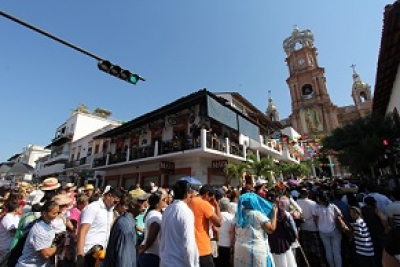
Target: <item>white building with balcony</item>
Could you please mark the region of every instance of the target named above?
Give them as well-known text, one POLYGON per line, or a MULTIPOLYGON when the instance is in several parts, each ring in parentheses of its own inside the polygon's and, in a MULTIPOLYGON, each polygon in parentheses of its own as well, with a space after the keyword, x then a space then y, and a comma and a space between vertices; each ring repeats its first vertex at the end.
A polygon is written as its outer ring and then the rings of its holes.
POLYGON ((51 151, 49 156, 42 160, 39 160, 40 164, 40 168, 37 170, 39 175, 42 179, 46 177, 53 176, 59 177, 60 182, 68 179, 65 170, 65 164, 72 161, 76 158, 81 158, 80 153, 84 151, 78 150, 73 145, 77 141, 82 139, 90 134, 110 125, 120 124, 118 122, 109 118, 112 112, 98 108, 90 113, 84 105, 80 105, 77 109, 73 111, 67 120, 56 129, 55 135, 50 144, 45 147, 51 151))
POLYGON ((153 111, 136 118, 116 128, 97 136, 94 140, 102 140, 102 153, 95 157, 92 167, 96 171, 102 171, 105 175, 105 184, 127 188, 138 183, 147 188, 152 182, 164 187, 170 187, 180 178, 188 175, 196 177, 204 183, 209 183, 218 186, 228 183, 222 168, 228 163, 237 163, 246 161, 249 153, 255 154, 258 158, 271 157, 279 161, 298 162, 290 153, 284 152, 281 141, 271 138, 272 133, 280 131, 282 127, 279 122, 273 122, 238 93, 214 94, 204 89, 184 97, 153 111))

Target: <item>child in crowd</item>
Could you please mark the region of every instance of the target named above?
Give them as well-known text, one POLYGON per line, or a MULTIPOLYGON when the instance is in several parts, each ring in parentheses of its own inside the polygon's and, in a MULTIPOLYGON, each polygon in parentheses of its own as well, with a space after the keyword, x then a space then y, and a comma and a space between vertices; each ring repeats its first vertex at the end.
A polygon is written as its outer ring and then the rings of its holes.
POLYGON ((350 215, 354 221, 351 225, 352 237, 353 235, 356 257, 356 261, 359 266, 368 267, 375 267, 377 266, 375 262, 374 253, 374 248, 369 230, 366 224, 361 216, 361 211, 358 207, 352 206, 350 209, 350 215))

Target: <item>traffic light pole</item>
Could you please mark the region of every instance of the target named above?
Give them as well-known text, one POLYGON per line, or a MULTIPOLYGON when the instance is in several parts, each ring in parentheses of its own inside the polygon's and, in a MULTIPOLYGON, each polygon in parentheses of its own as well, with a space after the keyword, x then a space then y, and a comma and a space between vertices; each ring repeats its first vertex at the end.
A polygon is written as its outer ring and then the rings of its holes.
POLYGON ((128 70, 122 68, 94 54, 79 47, 64 40, 45 31, 23 21, 4 12, 0 10, 0 15, 21 25, 39 33, 47 37, 67 46, 92 58, 96 59, 98 62, 98 67, 100 70, 110 74, 120 79, 135 85, 139 80, 144 81, 146 80, 137 74, 132 73, 128 70))
POLYGON ((36 27, 25 22, 6 13, 0 10, 0 15, 15 22, 28 28, 56 41, 65 45, 82 53, 86 55, 99 61, 100 61, 104 60, 100 57, 81 48, 64 40, 49 33, 36 27))

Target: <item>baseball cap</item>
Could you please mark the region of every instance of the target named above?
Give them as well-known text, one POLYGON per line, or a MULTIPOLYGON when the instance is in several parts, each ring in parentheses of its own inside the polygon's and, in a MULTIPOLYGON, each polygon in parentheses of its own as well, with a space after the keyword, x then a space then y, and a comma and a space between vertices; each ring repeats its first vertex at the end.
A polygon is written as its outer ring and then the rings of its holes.
POLYGON ((137 203, 139 201, 144 201, 148 199, 149 198, 151 194, 145 192, 144 190, 140 189, 137 189, 130 191, 128 195, 128 201, 132 203, 137 203))

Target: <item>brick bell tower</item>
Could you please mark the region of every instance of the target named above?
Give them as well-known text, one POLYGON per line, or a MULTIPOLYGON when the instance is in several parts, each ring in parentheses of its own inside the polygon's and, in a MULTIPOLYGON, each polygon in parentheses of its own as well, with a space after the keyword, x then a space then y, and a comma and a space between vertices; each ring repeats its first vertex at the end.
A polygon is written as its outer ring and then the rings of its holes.
POLYGON ((292 35, 284 40, 283 45, 284 50, 287 56, 286 61, 289 71, 289 76, 286 81, 289 87, 290 91, 292 107, 292 112, 289 118, 291 126, 302 135, 325 134, 339 126, 337 115, 337 108, 331 101, 326 86, 325 70, 318 65, 317 50, 314 46, 314 38, 313 33, 309 30, 299 31, 298 27, 294 27, 292 35))

